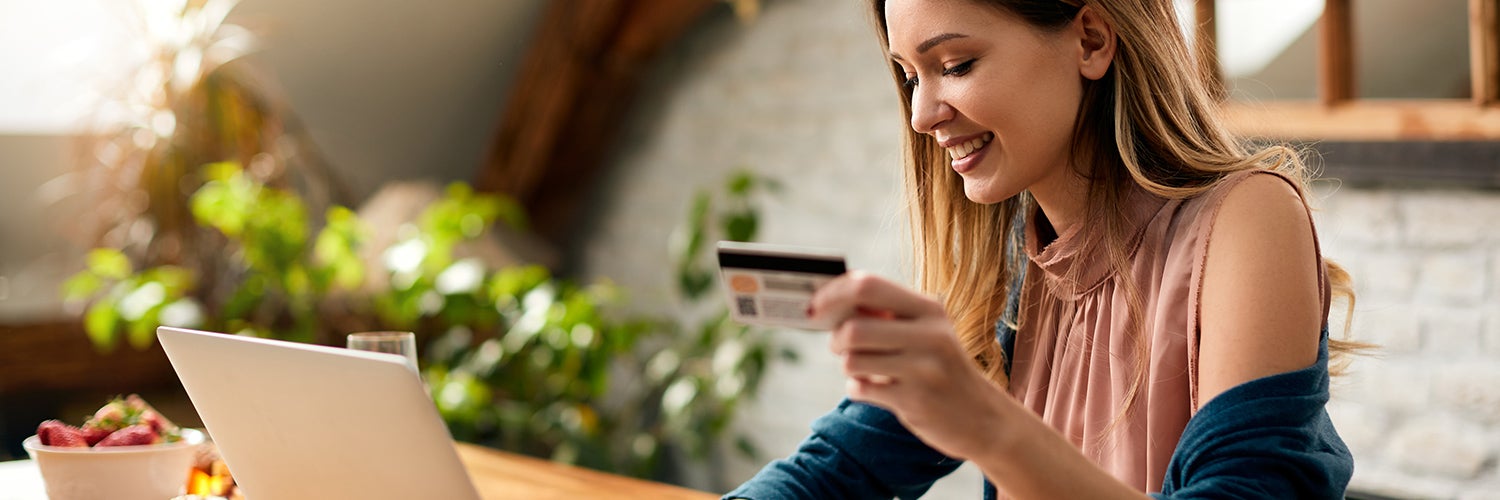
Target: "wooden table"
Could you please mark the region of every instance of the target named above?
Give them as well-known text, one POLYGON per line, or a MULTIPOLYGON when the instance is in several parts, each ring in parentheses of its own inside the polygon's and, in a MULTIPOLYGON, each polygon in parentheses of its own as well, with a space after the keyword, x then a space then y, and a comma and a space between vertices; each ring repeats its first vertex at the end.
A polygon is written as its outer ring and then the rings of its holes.
POLYGON ((481 496, 486 499, 532 499, 536 500, 594 498, 606 498, 668 500, 716 500, 718 495, 576 467, 459 442, 456 446, 460 457, 481 496))
MULTIPOLYGON (((484 499, 516 499, 539 500, 588 498, 674 500, 716 500, 718 495, 570 466, 469 444, 459 443, 456 448, 478 492, 484 499)), ((46 500, 42 478, 34 462, 27 460, 0 462, 0 500, 46 500)))

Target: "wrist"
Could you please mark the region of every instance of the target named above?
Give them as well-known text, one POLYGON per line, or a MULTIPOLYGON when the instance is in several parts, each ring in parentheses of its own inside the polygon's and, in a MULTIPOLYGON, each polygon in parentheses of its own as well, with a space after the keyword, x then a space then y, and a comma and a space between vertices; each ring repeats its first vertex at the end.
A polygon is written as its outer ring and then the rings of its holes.
POLYGON ((1002 392, 992 405, 990 413, 993 417, 987 420, 993 423, 992 430, 984 434, 985 438, 976 451, 976 455, 968 459, 983 470, 987 476, 1004 469, 1025 449, 1028 436, 1036 434, 1038 430, 1031 427, 1032 420, 1030 411, 1008 394, 1002 392))

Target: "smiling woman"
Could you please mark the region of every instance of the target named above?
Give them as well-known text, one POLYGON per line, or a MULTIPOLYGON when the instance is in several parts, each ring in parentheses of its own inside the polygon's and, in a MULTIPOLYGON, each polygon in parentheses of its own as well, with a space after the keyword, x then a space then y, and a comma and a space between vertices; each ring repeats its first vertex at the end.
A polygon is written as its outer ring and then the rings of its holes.
POLYGON ((1316 498, 1341 497, 1352 472, 1352 459, 1327 417, 1329 359, 1357 346, 1327 338, 1327 316, 1334 295, 1348 296, 1348 276, 1322 257, 1303 196, 1304 166, 1297 153, 1281 146, 1252 150, 1230 133, 1180 30, 1171 0, 875 0, 871 2, 909 124, 905 172, 919 291, 856 270, 830 282, 813 296, 814 316, 835 323, 830 347, 842 360, 849 398, 813 424, 813 433, 791 457, 773 462, 728 498, 914 498, 965 460, 975 462, 989 481, 985 497, 1048 498, 1231 497, 1316 498))

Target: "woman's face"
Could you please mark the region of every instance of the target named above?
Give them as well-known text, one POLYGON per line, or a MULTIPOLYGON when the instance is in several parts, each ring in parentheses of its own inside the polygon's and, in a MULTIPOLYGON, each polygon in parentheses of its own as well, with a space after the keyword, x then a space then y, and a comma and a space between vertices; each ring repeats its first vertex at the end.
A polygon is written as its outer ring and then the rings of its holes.
POLYGON ((947 151, 952 169, 963 179, 966 196, 977 203, 996 203, 1028 189, 1039 189, 1065 182, 1073 128, 1082 94, 1078 38, 1069 28, 1050 32, 1033 27, 1011 13, 969 0, 887 0, 885 11, 891 57, 903 68, 912 97, 911 127, 917 132, 933 136, 947 151))

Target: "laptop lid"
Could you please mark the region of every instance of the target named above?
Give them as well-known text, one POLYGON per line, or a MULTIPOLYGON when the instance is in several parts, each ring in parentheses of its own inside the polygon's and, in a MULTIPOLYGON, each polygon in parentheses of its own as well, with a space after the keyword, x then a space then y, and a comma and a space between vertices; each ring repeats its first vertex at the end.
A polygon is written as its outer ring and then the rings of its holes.
POLYGON ((250 498, 293 499, 410 499, 417 498, 474 499, 479 498, 457 454, 450 435, 416 373, 402 356, 166 327, 157 328, 157 336, 181 382, 235 478, 250 498))

